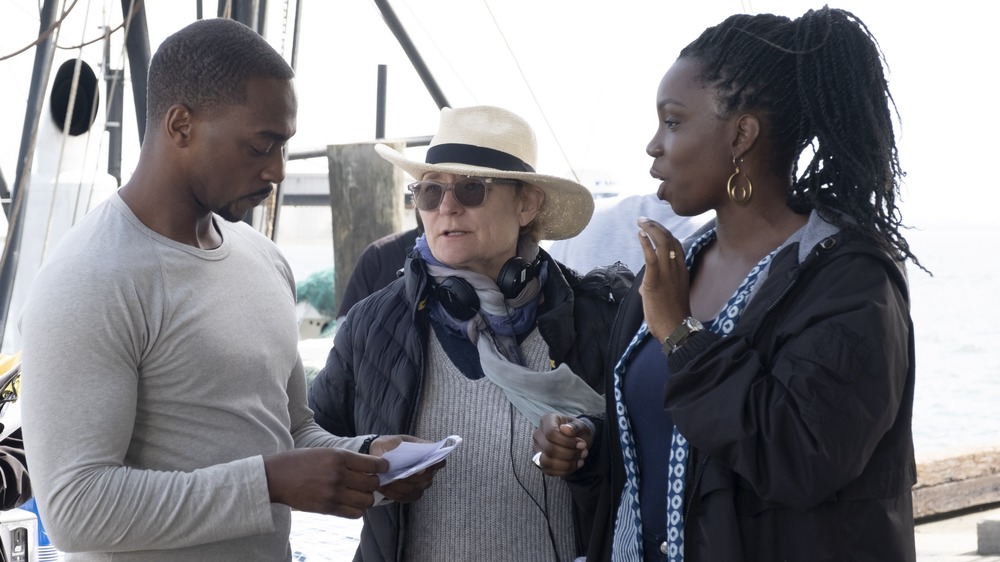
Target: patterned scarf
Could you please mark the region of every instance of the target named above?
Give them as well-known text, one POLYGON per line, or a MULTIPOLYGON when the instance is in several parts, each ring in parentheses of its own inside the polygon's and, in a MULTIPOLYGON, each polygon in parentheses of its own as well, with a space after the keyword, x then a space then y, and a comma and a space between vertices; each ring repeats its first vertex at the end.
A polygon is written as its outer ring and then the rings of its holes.
MULTIPOLYGON (((454 333, 465 337, 477 345, 480 333, 487 333, 492 336, 503 355, 512 363, 520 363, 517 338, 526 334, 535 328, 540 291, 548 276, 548 262, 543 262, 538 275, 527 283, 519 295, 512 299, 505 299, 494 279, 472 271, 451 268, 434 258, 426 241, 426 235, 421 235, 416 241, 415 248, 427 265, 428 272, 437 283, 448 277, 459 277, 468 282, 474 289, 480 300, 480 312, 469 320, 463 321, 452 317, 438 300, 429 302, 431 316, 454 333)), ((529 237, 522 237, 518 242, 519 255, 529 263, 536 259, 539 249, 537 244, 529 237)))
MULTIPOLYGON (((430 314, 449 329, 466 337, 478 347, 481 366, 486 377, 503 390, 509 402, 537 428, 541 415, 554 412, 572 416, 603 411, 605 402, 603 397, 592 389, 564 363, 548 371, 538 372, 523 366, 516 337, 535 329, 540 290, 547 278, 547 262, 543 262, 539 275, 530 281, 517 298, 505 300, 495 282, 483 275, 465 270, 457 270, 444 265, 432 256, 423 236, 417 239, 416 247, 427 264, 430 275, 439 283, 446 276, 459 276, 473 285, 481 303, 479 314, 467 321, 461 321, 451 316, 437 300, 430 304, 430 314)), ((537 258, 538 246, 529 238, 522 238, 519 244, 521 257, 530 262, 537 258)))

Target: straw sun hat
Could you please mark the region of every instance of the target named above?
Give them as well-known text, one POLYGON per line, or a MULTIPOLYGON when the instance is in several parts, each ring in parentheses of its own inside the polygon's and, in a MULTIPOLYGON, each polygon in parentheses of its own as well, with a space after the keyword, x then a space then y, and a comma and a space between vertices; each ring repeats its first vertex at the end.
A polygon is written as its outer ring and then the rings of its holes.
POLYGON ((542 239, 555 240, 570 238, 580 233, 590 220, 594 209, 593 195, 583 185, 567 179, 536 173, 537 147, 535 135, 525 120, 513 113, 501 108, 489 106, 441 109, 439 127, 428 148, 425 162, 409 161, 399 152, 384 144, 375 145, 375 150, 380 156, 419 180, 427 173, 433 171, 460 175, 515 179, 542 189, 545 194, 545 202, 536 220, 542 239))

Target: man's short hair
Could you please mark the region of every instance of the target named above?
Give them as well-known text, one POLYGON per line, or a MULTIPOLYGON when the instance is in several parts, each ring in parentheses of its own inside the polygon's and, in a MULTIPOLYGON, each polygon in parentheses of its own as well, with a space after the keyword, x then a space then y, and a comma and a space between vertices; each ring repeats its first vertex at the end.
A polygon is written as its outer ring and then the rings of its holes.
POLYGON ((147 122, 151 124, 162 118, 169 107, 175 104, 183 104, 194 112, 221 105, 237 105, 246 101, 246 82, 253 78, 268 78, 288 80, 294 78, 294 71, 279 53, 258 34, 247 26, 234 20, 218 18, 196 21, 171 35, 163 41, 152 58, 148 72, 147 122))

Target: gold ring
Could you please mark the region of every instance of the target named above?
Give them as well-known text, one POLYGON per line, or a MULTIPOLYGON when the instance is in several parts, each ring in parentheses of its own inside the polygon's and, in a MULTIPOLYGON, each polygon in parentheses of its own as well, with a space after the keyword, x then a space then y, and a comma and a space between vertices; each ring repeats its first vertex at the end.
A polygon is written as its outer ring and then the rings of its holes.
POLYGON ((668 255, 671 260, 675 259, 676 258, 676 254, 675 251, 671 250, 670 250, 668 255))
POLYGON ((541 463, 541 455, 542 455, 541 451, 539 451, 534 454, 532 458, 532 462, 540 469, 542 468, 541 463))

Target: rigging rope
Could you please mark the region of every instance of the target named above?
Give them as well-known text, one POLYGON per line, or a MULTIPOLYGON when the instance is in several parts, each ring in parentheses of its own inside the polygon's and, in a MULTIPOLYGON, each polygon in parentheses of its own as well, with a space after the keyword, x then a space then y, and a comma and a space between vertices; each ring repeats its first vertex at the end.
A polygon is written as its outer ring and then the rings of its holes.
POLYGON ((62 23, 77 4, 78 0, 72 0, 72 4, 62 13, 60 17, 47 28, 44 32, 40 33, 36 39, 24 47, 6 55, 0 56, 0 62, 7 59, 12 58, 36 46, 47 39, 54 31, 60 27, 62 23))
POLYGON ((470 95, 475 103, 479 103, 477 97, 472 89, 466 83, 464 79, 464 73, 457 70, 452 64, 450 59, 444 51, 435 40, 435 34, 430 32, 423 24, 421 19, 417 13, 411 9, 408 4, 404 3, 402 7, 406 8, 417 25, 421 29, 428 40, 444 61, 455 77, 461 85, 470 95))
MULTIPOLYGON (((105 105, 104 121, 106 128, 111 116, 111 111, 115 101, 113 97, 118 91, 117 84, 124 77, 124 72, 114 72, 112 78, 109 89, 110 93, 105 105)), ((124 26, 124 37, 127 38, 130 31, 132 22, 139 10, 143 8, 144 0, 131 0, 128 16, 123 16, 123 22, 119 29, 124 26)), ((124 69, 127 45, 127 40, 123 40, 122 45, 118 53, 117 68, 124 69)), ((105 24, 105 41, 110 45, 111 35, 117 30, 109 30, 105 24)), ((95 183, 98 171, 99 162, 95 160, 91 186, 95 183)), ((90 209, 93 202, 94 190, 91 189, 85 209, 90 209)), ((102 131, 98 144, 98 154, 103 148, 104 136, 102 131)), ((110 72, 111 68, 103 68, 105 75, 110 72)), ((106 64, 110 67, 111 61, 109 56, 106 64)), ((117 126, 123 127, 120 121, 117 126)), ((74 215, 74 224, 77 217, 74 215)))
MULTIPOLYGON (((42 259, 47 255, 52 234, 53 218, 55 212, 56 192, 58 188, 66 146, 75 106, 83 60, 83 47, 94 43, 97 40, 81 42, 76 48, 79 52, 76 59, 63 129, 61 133, 61 144, 53 184, 53 195, 50 204, 46 234, 43 241, 42 259)), ((103 25, 105 32, 102 38, 109 45, 111 36, 123 27, 127 36, 132 21, 145 0, 131 0, 128 16, 124 15, 122 23, 112 30, 108 24, 109 14, 105 9, 103 25)), ((70 224, 76 224, 80 217, 81 208, 80 203, 84 188, 85 170, 81 168, 76 189, 76 197, 70 224)), ((89 183, 90 187, 83 209, 84 213, 92 207, 100 162, 95 159, 89 183)), ((86 133, 82 165, 86 165, 91 146, 91 137, 94 132, 94 127, 89 127, 86 133)), ((117 72, 112 75, 110 91, 112 97, 117 91, 117 84, 122 74, 117 72)), ((105 127, 108 122, 114 99, 110 98, 105 103, 104 118, 105 127)), ((91 120, 96 113, 100 97, 98 93, 93 98, 89 114, 91 120)), ((124 41, 117 57, 119 68, 124 64, 126 45, 124 41)), ((97 151, 99 155, 103 148, 104 135, 102 130, 98 140, 97 151)), ((82 29, 86 30, 90 9, 89 0, 82 29)), ((104 67, 102 73, 106 76, 110 69, 104 67)), ((110 57, 106 64, 110 65, 110 57)))
POLYGON ((56 49, 69 50, 79 49, 83 47, 88 46, 103 40, 107 41, 107 36, 116 32, 125 26, 125 19, 121 23, 113 29, 100 36, 77 45, 67 46, 56 45, 56 49))
POLYGON ((497 30, 504 42, 535 104, 541 114, 547 128, 552 135, 558 149, 564 160, 569 167, 575 181, 580 182, 575 168, 565 152, 557 134, 551 124, 546 114, 526 77, 518 59, 511 47, 499 25, 491 9, 487 0, 482 0, 497 30))
MULTIPOLYGON (((63 158, 65 154, 66 143, 73 120, 81 70, 83 62, 81 46, 80 52, 75 61, 73 78, 71 83, 66 112, 64 118, 59 153, 56 166, 45 236, 43 242, 41 260, 46 257, 52 232, 52 218, 54 214, 63 158)), ((81 34, 85 33, 90 12, 91 0, 87 2, 81 34)), ((75 205, 79 205, 79 194, 82 188, 82 182, 77 187, 77 199, 75 205)), ((75 222, 76 211, 74 207, 73 222, 75 222)), ((58 34, 55 39, 55 43, 58 43, 58 34)))

